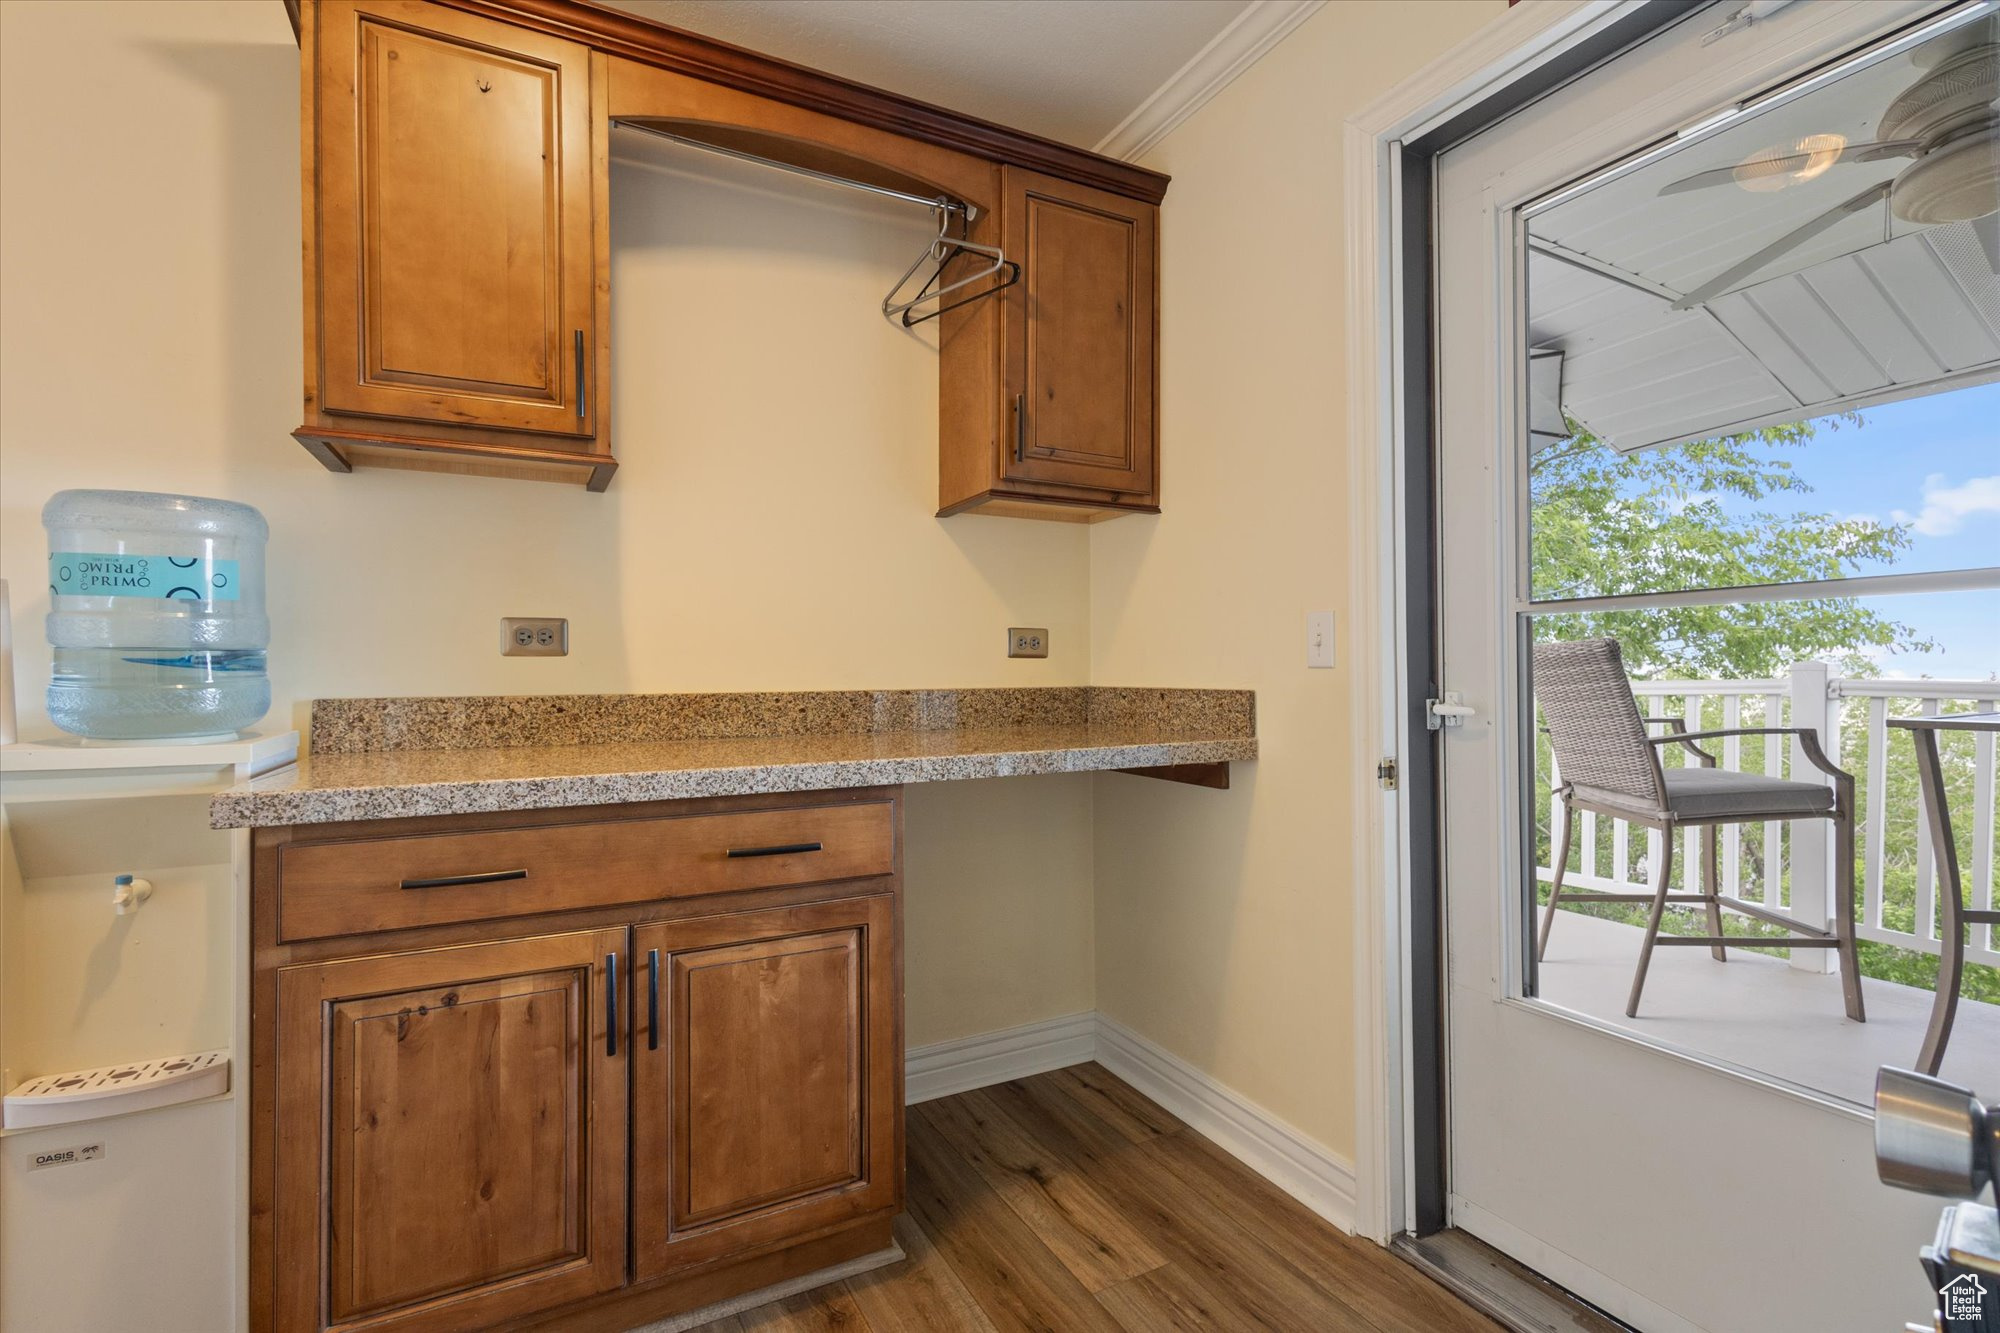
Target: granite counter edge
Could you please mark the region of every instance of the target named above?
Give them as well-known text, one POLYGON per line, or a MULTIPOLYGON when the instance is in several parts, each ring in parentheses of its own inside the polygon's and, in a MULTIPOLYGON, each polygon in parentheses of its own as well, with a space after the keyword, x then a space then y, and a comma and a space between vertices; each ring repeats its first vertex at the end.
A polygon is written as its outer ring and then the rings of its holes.
POLYGON ((1209 763, 1255 760, 1259 748, 1256 738, 1191 739, 937 756, 917 756, 673 769, 648 771, 295 790, 260 790, 248 785, 216 794, 210 804, 210 824, 216 828, 268 827, 755 794, 1209 763))

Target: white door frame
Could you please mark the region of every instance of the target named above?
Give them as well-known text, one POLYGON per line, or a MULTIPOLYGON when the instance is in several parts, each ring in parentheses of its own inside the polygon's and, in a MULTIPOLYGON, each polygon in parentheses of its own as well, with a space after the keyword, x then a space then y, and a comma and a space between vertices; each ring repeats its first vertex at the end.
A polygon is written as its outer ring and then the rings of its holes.
MULTIPOLYGON (((1356 619, 1357 641, 1375 648, 1357 654, 1349 723, 1363 753, 1399 759, 1411 752, 1404 670, 1408 600, 1403 567, 1403 378, 1400 360, 1400 206, 1395 182, 1399 148, 1542 68, 1641 8, 1647 0, 1527 0, 1350 117, 1343 133, 1347 282, 1348 495, 1357 499, 1346 544, 1347 600, 1356 619)), ((1383 1243, 1407 1228, 1412 1165, 1406 1131, 1409 1111, 1408 954, 1408 817, 1401 796, 1361 780, 1355 787, 1351 868, 1354 889, 1355 1231, 1383 1243)))
MULTIPOLYGON (((1364 753, 1400 758, 1413 753, 1406 667, 1409 595, 1404 568, 1405 383, 1400 351, 1402 344, 1400 150, 1517 83, 1528 80, 1648 6, 1649 0, 1527 0, 1348 119, 1343 135, 1347 234, 1349 495, 1365 500, 1354 513, 1347 546, 1349 602, 1362 643, 1372 638, 1376 650, 1358 654, 1349 723, 1364 753)), ((1355 1230, 1382 1243, 1408 1228, 1412 1209, 1410 985, 1404 962, 1410 955, 1410 810, 1399 795, 1359 782, 1353 805, 1355 1125, 1355 1230)))

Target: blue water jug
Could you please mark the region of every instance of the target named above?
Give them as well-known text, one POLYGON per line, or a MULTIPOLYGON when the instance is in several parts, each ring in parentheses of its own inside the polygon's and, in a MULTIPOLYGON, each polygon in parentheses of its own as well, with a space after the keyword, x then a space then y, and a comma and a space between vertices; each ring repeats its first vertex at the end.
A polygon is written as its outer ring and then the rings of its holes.
POLYGON ((264 554, 269 528, 256 508, 218 499, 137 492, 80 489, 60 491, 45 505, 42 517, 48 534, 51 607, 46 624, 54 661, 47 699, 49 717, 60 729, 81 736, 106 740, 221 739, 255 723, 269 710, 271 695, 265 667, 270 625, 264 609, 264 554))

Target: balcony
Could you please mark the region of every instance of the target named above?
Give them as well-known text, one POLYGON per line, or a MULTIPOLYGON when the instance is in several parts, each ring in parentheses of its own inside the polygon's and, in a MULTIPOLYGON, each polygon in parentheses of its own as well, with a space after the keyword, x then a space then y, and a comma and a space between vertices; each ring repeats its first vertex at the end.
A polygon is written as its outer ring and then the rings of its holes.
MULTIPOLYGON (((1911 1066, 1921 1043, 1932 1004, 1931 991, 1863 976, 1867 1023, 1846 1021, 1838 976, 1791 968, 1784 959, 1732 948, 1726 963, 1713 960, 1705 948, 1656 949, 1638 1019, 1626 1019, 1623 1010, 1644 931, 1638 927, 1566 910, 1559 916, 1540 974, 1541 999, 1681 1050, 1865 1105, 1872 1104, 1875 1072, 1880 1065, 1911 1066)), ((1962 999, 1939 1077, 1989 1091, 1994 1070, 2000 1070, 2000 1006, 1966 997, 1962 999)))
MULTIPOLYGON (((1786 958, 1740 948, 1718 963, 1703 949, 1657 950, 1638 1019, 1626 1019, 1623 1006, 1642 937, 1643 907, 1564 904, 1538 977, 1540 998, 1684 1050, 1864 1104, 1871 1102, 1875 1067, 1913 1063, 1929 1016, 1939 951, 1937 863, 1922 813, 1910 737, 1885 725, 1889 717, 1994 710, 2000 681, 1875 680, 1838 678, 1822 663, 1808 661, 1780 680, 1633 681, 1643 713, 1685 719, 1688 731, 1745 726, 1811 726, 1831 759, 1858 778, 1857 907, 1868 1023, 1845 1021, 1833 950, 1795 950, 1786 958)), ((1725 827, 1719 836, 1723 891, 1815 923, 1831 921, 1834 886, 1831 826, 1810 822, 1725 827)), ((1941 746, 1966 903, 1981 908, 1994 902, 1996 842, 2000 842, 1994 736, 1956 734, 1941 746)), ((2000 930, 1972 926, 1965 954, 1967 976, 1941 1076, 1977 1084, 2000 1063, 2000 930)), ((1660 834, 1580 813, 1565 887, 1644 893, 1660 834)), ((1804 780, 1818 778, 1785 738, 1741 737, 1714 744, 1721 766, 1804 780)), ((1551 880, 1556 774, 1544 743, 1538 755, 1535 843, 1539 881, 1551 880)), ((1698 886, 1698 831, 1688 830, 1686 854, 1675 856, 1675 890, 1698 886)), ((1662 928, 1671 933, 1706 933, 1692 914, 1676 911, 1662 928)), ((1728 929, 1754 946, 1765 927, 1732 914, 1728 929)), ((1661 757, 1669 766, 1693 760, 1681 746, 1665 746, 1661 757)))

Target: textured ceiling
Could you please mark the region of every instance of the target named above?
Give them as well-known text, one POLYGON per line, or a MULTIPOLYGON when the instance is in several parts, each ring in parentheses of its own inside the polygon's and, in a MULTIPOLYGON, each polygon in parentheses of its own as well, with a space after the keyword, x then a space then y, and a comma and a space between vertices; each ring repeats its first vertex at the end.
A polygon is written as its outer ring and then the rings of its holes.
POLYGON ((612 0, 618 9, 1088 149, 1116 127, 1246 7, 1244 0, 781 0, 612 0))

